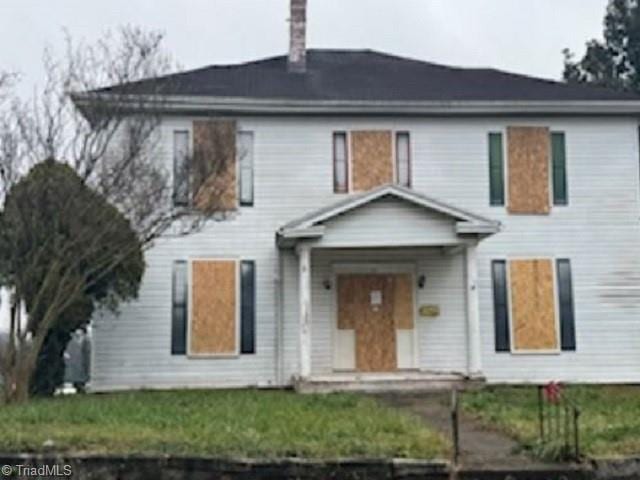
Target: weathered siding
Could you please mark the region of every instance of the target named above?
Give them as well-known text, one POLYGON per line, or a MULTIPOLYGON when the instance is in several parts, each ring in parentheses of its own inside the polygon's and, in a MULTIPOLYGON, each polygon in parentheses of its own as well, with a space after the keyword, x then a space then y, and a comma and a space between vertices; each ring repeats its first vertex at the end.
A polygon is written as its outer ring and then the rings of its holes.
MULTIPOLYGON (((101 389, 121 387, 272 384, 276 379, 275 281, 279 271, 274 234, 279 225, 345 196, 333 193, 331 134, 333 130, 378 129, 411 131, 413 186, 418 191, 503 222, 504 231, 481 243, 479 250, 479 281, 483 369, 490 381, 552 380, 613 381, 640 381, 640 249, 637 123, 634 119, 466 119, 258 118, 241 118, 238 127, 255 131, 255 207, 241 207, 233 219, 208 225, 204 231, 186 238, 160 240, 147 256, 148 266, 138 302, 123 307, 120 317, 113 322, 96 319, 93 373, 94 387, 101 389), (170 355, 171 302, 171 267, 173 260, 190 257, 241 257, 257 260, 257 354, 226 359, 194 359, 170 355), (490 262, 491 258, 556 256, 571 258, 575 296, 577 351, 553 355, 522 355, 494 352, 490 262), (566 132, 569 206, 553 207, 547 216, 508 216, 505 207, 489 207, 488 131, 503 131, 509 125, 539 125, 566 132)), ((442 316, 435 320, 420 320, 420 367, 443 371, 462 371, 465 365, 463 282, 455 271, 463 265, 461 256, 445 257, 430 254, 419 258, 427 272, 427 286, 419 295, 432 296, 427 302, 441 304, 442 316)), ((292 252, 283 255, 285 273, 284 359, 281 364, 286 380, 297 369, 297 262, 292 252)), ((314 316, 312 369, 324 372, 331 361, 326 329, 314 316)), ((171 167, 171 130, 191 128, 191 118, 173 118, 164 122, 165 140, 158 159, 171 167)), ((323 313, 318 282, 323 273, 315 271, 313 316, 323 313)), ((392 218, 380 218, 382 229, 392 218)))

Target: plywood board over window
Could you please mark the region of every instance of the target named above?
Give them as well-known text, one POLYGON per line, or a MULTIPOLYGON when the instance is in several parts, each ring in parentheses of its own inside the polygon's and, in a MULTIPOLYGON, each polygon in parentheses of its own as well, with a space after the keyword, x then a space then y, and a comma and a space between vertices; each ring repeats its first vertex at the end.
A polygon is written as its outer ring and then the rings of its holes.
POLYGON ((384 372, 393 371, 398 368, 396 330, 411 331, 414 327, 414 318, 413 283, 412 276, 408 274, 344 274, 338 276, 337 284, 338 308, 338 330, 353 330, 355 338, 355 368, 362 372, 384 372))
POLYGON ((237 353, 237 263, 233 260, 193 260, 191 266, 192 287, 191 292, 191 317, 189 337, 190 341, 190 353, 194 355, 212 355, 233 354, 237 353))
POLYGON ((408 274, 394 274, 394 316, 397 329, 406 329, 410 330, 414 328, 414 306, 413 293, 414 289, 413 285, 412 276, 408 274))
POLYGON ((366 191, 381 185, 393 182, 394 168, 392 142, 392 131, 352 131, 350 135, 351 139, 351 151, 352 185, 354 191, 366 191))
POLYGON ((361 299, 359 297, 359 281, 358 277, 351 275, 340 275, 337 280, 338 292, 338 329, 343 330, 354 329, 356 324, 356 318, 358 318, 361 299))
POLYGON ((194 197, 193 202, 198 210, 210 213, 229 211, 237 208, 236 155, 236 122, 231 120, 208 119, 193 121, 193 157, 191 166, 194 197))
POLYGON ((549 172, 550 138, 548 127, 527 127, 513 126, 507 128, 508 150, 508 186, 509 196, 508 209, 510 213, 521 214, 548 214, 550 210, 549 185, 550 181, 549 172))
POLYGON ((551 259, 528 259, 526 260, 513 260, 509 262, 509 270, 511 293, 512 327, 514 342, 514 350, 519 351, 531 351, 542 350, 552 351, 558 349, 558 335, 556 313, 553 265, 551 259))
POLYGON ((364 279, 360 286, 366 287, 361 289, 364 315, 359 317, 356 329, 356 364, 358 371, 369 372, 375 372, 394 371, 397 367, 395 327, 393 313, 393 278, 388 275, 371 275, 364 279))
POLYGON ((393 314, 393 277, 389 275, 365 274, 349 274, 338 276, 338 326, 339 330, 348 329, 353 329, 355 334, 355 364, 356 370, 364 372, 383 372, 395 370, 397 366, 396 357, 396 345, 395 328, 393 314))

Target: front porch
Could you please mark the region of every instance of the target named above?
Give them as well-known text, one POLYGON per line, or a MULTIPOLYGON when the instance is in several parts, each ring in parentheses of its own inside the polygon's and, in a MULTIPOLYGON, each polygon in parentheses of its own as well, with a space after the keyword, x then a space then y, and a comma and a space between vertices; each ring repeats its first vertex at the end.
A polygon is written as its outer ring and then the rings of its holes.
POLYGON ((328 208, 290 224, 279 231, 278 241, 281 248, 293 248, 297 256, 298 317, 297 348, 298 363, 293 382, 300 392, 348 390, 370 391, 443 389, 482 377, 477 287, 477 243, 498 228, 496 224, 398 187, 388 186, 347 200, 333 208, 328 208))

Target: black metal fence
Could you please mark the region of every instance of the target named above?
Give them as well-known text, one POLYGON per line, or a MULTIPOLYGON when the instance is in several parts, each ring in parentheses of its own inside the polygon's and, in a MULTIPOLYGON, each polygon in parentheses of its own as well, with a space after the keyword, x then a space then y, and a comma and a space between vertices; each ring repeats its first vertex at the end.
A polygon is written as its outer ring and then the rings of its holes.
MULTIPOLYGON (((539 436, 536 454, 541 457, 545 457, 551 460, 576 461, 581 460, 580 443, 580 418, 581 412, 577 404, 568 397, 565 388, 560 384, 552 382, 537 387, 538 405, 539 436)), ((453 388, 451 392, 451 427, 453 452, 452 459, 453 464, 458 464, 460 455, 459 406, 461 392, 453 388)))
POLYGON ((553 382, 543 386, 538 386, 538 402, 539 442, 541 448, 555 458, 565 460, 579 460, 581 456, 580 447, 580 410, 577 404, 569 398, 563 386, 553 382))

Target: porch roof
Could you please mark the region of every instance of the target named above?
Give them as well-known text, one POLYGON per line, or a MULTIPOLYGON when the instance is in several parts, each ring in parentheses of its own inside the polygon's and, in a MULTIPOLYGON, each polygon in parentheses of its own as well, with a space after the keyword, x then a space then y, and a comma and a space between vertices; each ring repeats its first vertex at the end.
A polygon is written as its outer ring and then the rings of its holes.
POLYGON ((422 194, 407 188, 392 184, 387 184, 362 193, 350 196, 344 199, 308 213, 303 216, 293 220, 281 227, 277 232, 277 244, 282 247, 291 247, 299 240, 312 239, 320 239, 324 236, 327 229, 327 224, 349 212, 372 203, 377 200, 390 198, 404 202, 408 205, 424 209, 424 213, 439 214, 453 223, 456 236, 463 236, 474 235, 482 237, 497 233, 500 229, 500 223, 490 219, 422 194))

